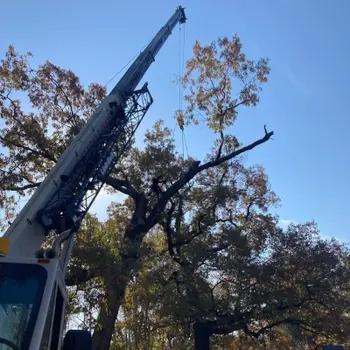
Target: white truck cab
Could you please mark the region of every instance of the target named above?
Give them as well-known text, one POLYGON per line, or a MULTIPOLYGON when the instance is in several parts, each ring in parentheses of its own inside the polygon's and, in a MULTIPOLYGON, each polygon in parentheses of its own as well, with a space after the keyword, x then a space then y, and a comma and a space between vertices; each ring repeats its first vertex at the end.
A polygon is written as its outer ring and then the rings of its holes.
MULTIPOLYGON (((34 259, 5 257, 0 257, 0 350, 47 350, 62 349, 63 345, 62 337, 64 324, 64 310, 67 303, 67 293, 65 287, 63 274, 60 265, 59 259, 55 258, 51 259, 43 258, 34 259)), ((87 332, 77 332, 85 339, 71 341, 78 336, 70 331, 65 342, 64 349, 87 349, 91 346, 87 332), (79 342, 83 342, 86 347, 77 346, 79 342)))

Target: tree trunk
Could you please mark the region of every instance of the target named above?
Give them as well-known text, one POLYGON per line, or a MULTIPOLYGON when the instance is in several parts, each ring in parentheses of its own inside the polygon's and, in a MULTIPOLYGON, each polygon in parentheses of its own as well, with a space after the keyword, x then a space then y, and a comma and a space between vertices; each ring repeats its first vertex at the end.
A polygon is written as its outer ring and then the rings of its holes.
POLYGON ((194 325, 194 344, 195 350, 210 350, 210 328, 206 325, 202 323, 196 322, 194 325))
POLYGON ((123 302, 126 289, 131 278, 136 271, 139 258, 139 252, 141 244, 141 240, 136 238, 137 239, 131 240, 126 239, 121 250, 125 252, 122 256, 122 260, 116 271, 111 270, 106 267, 106 273, 103 277, 106 285, 105 301, 101 303, 98 317, 92 340, 92 350, 109 350, 111 340, 115 330, 115 323, 118 315, 119 309, 123 302))
POLYGON ((115 323, 118 313, 123 297, 121 294, 121 290, 119 287, 118 290, 108 288, 106 292, 106 298, 102 304, 101 302, 99 314, 97 320, 97 324, 95 328, 92 340, 92 350, 109 350, 110 344, 115 328, 115 323))

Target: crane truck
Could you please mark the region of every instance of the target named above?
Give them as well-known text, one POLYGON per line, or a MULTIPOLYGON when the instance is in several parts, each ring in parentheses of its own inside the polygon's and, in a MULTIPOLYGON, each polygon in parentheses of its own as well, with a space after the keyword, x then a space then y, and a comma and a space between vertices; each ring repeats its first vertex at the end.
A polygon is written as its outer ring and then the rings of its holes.
POLYGON ((70 330, 63 336, 65 329, 64 315, 67 302, 67 292, 65 284, 65 272, 70 258, 74 240, 83 219, 104 184, 104 180, 111 171, 129 145, 136 130, 153 101, 146 82, 142 87, 138 88, 140 81, 154 60, 156 55, 177 24, 186 22, 185 9, 180 6, 134 61, 109 94, 101 103, 96 110, 60 157, 55 165, 28 201, 0 240, 0 350, 74 350, 91 348, 91 335, 86 331, 70 330), (49 246, 43 249, 43 244, 48 242, 49 246))

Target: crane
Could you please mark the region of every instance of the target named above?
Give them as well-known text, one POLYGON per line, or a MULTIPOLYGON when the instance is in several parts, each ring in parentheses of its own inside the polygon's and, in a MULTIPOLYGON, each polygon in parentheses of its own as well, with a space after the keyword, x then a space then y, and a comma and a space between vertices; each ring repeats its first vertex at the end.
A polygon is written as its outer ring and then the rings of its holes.
POLYGON ((63 341, 64 319, 64 312, 67 301, 67 293, 64 278, 76 234, 84 217, 104 184, 105 179, 128 147, 135 132, 153 101, 147 83, 138 89, 140 81, 154 60, 156 55, 177 24, 186 22, 185 9, 179 6, 163 27, 158 32, 145 49, 141 52, 109 94, 101 103, 62 155, 41 184, 36 190, 0 240, 0 349, 27 350, 89 349, 91 345, 90 335, 83 331, 68 331, 63 341), (50 242, 49 247, 42 249, 45 242, 50 242))

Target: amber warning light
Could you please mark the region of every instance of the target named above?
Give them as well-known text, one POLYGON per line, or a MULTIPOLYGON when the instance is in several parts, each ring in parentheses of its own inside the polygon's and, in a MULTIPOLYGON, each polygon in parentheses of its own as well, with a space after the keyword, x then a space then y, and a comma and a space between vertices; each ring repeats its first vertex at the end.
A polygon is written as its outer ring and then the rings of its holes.
POLYGON ((9 248, 9 240, 8 238, 0 237, 0 256, 6 256, 8 254, 9 248))

